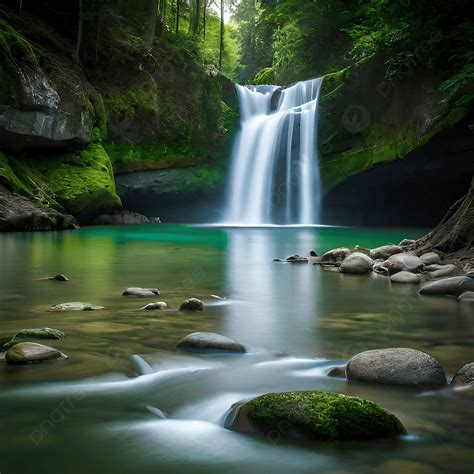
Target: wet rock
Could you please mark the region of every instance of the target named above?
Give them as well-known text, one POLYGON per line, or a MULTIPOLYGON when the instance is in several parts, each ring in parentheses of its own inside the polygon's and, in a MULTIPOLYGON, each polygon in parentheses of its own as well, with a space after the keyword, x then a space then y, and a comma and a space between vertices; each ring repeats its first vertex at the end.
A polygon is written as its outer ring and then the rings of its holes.
POLYGON ((386 261, 381 261, 379 260, 374 262, 373 268, 372 268, 375 273, 386 276, 389 276, 389 272, 386 263, 386 261))
POLYGON ((391 281, 397 283, 418 283, 422 280, 420 275, 405 271, 404 271, 393 274, 390 278, 391 281))
POLYGON ((156 217, 150 218, 141 214, 126 210, 121 211, 117 211, 113 213, 99 216, 94 220, 94 225, 125 225, 148 224, 157 224, 161 223, 160 218, 156 217))
POLYGON ((210 352, 226 352, 245 353, 246 349, 239 343, 233 339, 219 334, 202 332, 196 332, 188 335, 179 341, 176 345, 177 348, 184 350, 203 353, 210 352))
POLYGON ((424 270, 425 266, 423 262, 419 257, 406 253, 402 253, 400 254, 396 254, 390 257, 383 263, 383 267, 387 269, 389 276, 402 271, 407 271, 413 273, 418 273, 424 270))
POLYGON ((446 377, 442 366, 438 361, 426 353, 410 348, 387 348, 383 349, 372 350, 360 353, 352 357, 349 361, 346 368, 346 375, 349 380, 357 380, 366 382, 393 385, 403 385, 440 386, 446 384, 446 377))
POLYGON ((179 309, 181 311, 203 311, 204 309, 204 305, 202 301, 196 298, 191 298, 184 301, 180 304, 179 309))
POLYGON ((327 375, 331 377, 341 377, 346 378, 346 374, 345 369, 346 371, 346 366, 338 366, 330 369, 327 375))
POLYGON ((455 277, 450 277, 430 282, 421 288, 419 292, 421 295, 458 296, 467 291, 474 291, 474 279, 467 276, 457 276, 455 277))
POLYGON ((461 390, 464 392, 469 393, 469 395, 474 396, 474 361, 465 365, 460 369, 457 372, 453 378, 450 385, 453 388, 457 390, 461 390))
POLYGON ((286 261, 289 263, 308 263, 308 259, 304 257, 302 257, 296 254, 287 258, 286 261))
POLYGON ((10 341, 3 345, 3 350, 6 350, 16 344, 27 341, 31 339, 54 339, 58 340, 62 339, 66 335, 62 331, 46 327, 42 328, 24 329, 15 334, 13 338, 10 341))
POLYGON ((318 257, 318 254, 313 250, 311 251, 310 252, 310 256, 313 257, 318 257))
POLYGON ((372 259, 363 253, 359 252, 354 252, 347 257, 342 263, 340 268, 342 273, 349 274, 366 274, 372 272, 373 263, 372 259))
POLYGON ((276 436, 281 439, 353 440, 364 439, 377 439, 395 437, 406 433, 402 424, 395 416, 373 402, 356 397, 351 397, 340 394, 325 392, 308 391, 298 392, 269 393, 237 406, 226 419, 225 426, 235 431, 266 436, 272 439, 276 436))
POLYGON ((51 306, 50 309, 54 311, 84 311, 101 310, 105 308, 102 306, 93 305, 89 303, 77 302, 66 302, 68 303, 63 303, 51 306))
POLYGON ((56 276, 50 277, 50 279, 63 282, 65 281, 69 281, 69 280, 65 275, 61 274, 57 274, 56 276))
POLYGON ((21 342, 23 343, 16 344, 6 352, 6 361, 10 364, 22 364, 37 363, 49 360, 67 358, 67 356, 54 348, 40 344, 28 342, 21 342))
POLYGON ((453 276, 462 276, 464 273, 460 268, 453 264, 446 265, 432 265, 429 267, 427 269, 431 278, 436 279, 445 278, 453 276), (439 267, 431 270, 429 269, 434 267, 439 267))
POLYGON ((417 242, 415 241, 417 240, 407 239, 403 239, 399 244, 400 247, 409 247, 417 242))
POLYGON ((153 288, 152 288, 130 287, 130 288, 125 289, 122 293, 123 296, 146 297, 152 297, 160 295, 159 289, 153 288))
POLYGON ((423 262, 426 265, 440 264, 441 260, 440 256, 437 253, 433 252, 429 252, 420 256, 420 258, 423 262))
POLYGON ((393 255, 398 254, 403 252, 403 250, 401 246, 397 245, 386 245, 371 250, 370 253, 370 257, 375 260, 376 259, 381 259, 385 260, 392 256, 393 255))
POLYGON ((275 262, 282 262, 282 260, 277 258, 276 258, 271 261, 275 262))
POLYGON ((463 302, 470 302, 474 303, 474 291, 466 291, 459 295, 458 300, 458 301, 463 302))
POLYGON ((163 310, 167 308, 168 308, 168 306, 166 302, 153 302, 155 303, 150 303, 141 308, 141 309, 148 310, 163 310))
POLYGON ((322 255, 321 260, 323 263, 326 262, 342 262, 347 256, 351 254, 351 250, 349 248, 341 247, 343 248, 338 248, 331 250, 327 252, 322 255))

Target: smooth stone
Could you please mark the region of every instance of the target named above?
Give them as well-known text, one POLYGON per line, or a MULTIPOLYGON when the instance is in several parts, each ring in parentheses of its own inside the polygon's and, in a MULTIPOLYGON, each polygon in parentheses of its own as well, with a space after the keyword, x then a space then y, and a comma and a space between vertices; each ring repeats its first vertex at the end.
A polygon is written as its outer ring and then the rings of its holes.
POLYGON ((289 263, 308 263, 308 259, 304 257, 302 257, 296 254, 287 258, 286 261, 289 263))
POLYGON ((400 247, 408 247, 415 244, 416 242, 416 240, 408 239, 403 239, 399 244, 400 247))
POLYGON ((152 297, 160 295, 160 291, 158 289, 154 288, 131 287, 124 290, 123 289, 122 295, 125 296, 146 297, 152 297))
POLYGON ((474 361, 465 365, 460 369, 456 373, 451 382, 450 386, 456 390, 461 390, 466 393, 469 393, 469 395, 474 396, 474 361))
POLYGON ((474 271, 471 271, 467 272, 465 276, 472 278, 474 278, 474 271))
POLYGON ((310 256, 313 257, 318 257, 318 254, 313 250, 311 251, 310 252, 310 256))
POLYGON ((459 295, 458 300, 458 301, 463 302, 474 302, 474 291, 466 291, 459 295))
POLYGON ((418 283, 422 280, 421 279, 420 275, 405 271, 401 271, 401 272, 396 273, 391 276, 390 279, 392 282, 401 283, 418 283))
POLYGON ((441 260, 440 256, 437 253, 433 252, 429 252, 420 256, 420 258, 423 262, 426 265, 440 264, 441 260))
POLYGON ((61 274, 58 274, 54 276, 49 278, 49 279, 59 281, 69 281, 69 280, 65 275, 61 274))
POLYGON ((342 263, 340 269, 342 273, 349 274, 366 274, 372 272, 373 263, 372 259, 363 253, 359 252, 354 252, 347 257, 342 263))
POLYGON ((381 259, 385 260, 392 256, 393 255, 398 254, 403 252, 403 250, 401 246, 397 245, 386 245, 371 250, 369 255, 373 259, 381 259))
POLYGON ((387 270, 390 275, 403 271, 406 271, 414 273, 418 273, 424 270, 425 266, 423 262, 419 257, 406 253, 402 253, 393 255, 386 260, 383 265, 387 270))
POLYGON ((446 384, 446 378, 444 370, 440 363, 435 359, 426 353, 410 348, 387 348, 362 352, 352 357, 349 361, 346 368, 346 374, 348 379, 381 384, 394 385, 403 385, 440 386, 446 384))
POLYGON ((341 247, 342 248, 337 248, 329 251, 323 254, 321 258, 322 263, 323 262, 342 262, 347 256, 351 254, 351 250, 349 248, 341 247))
POLYGON ((443 278, 454 276, 462 276, 464 273, 460 268, 453 264, 446 265, 433 265, 427 268, 430 277, 434 279, 438 279, 443 278), (435 266, 440 267, 431 271, 430 268, 435 266))
POLYGON ((233 339, 216 333, 198 332, 187 335, 176 344, 176 347, 180 349, 195 352, 226 352, 245 353, 246 349, 239 343, 233 339))
POLYGON ((53 339, 60 340, 65 336, 64 332, 55 329, 44 327, 46 328, 42 328, 24 329, 16 333, 11 340, 3 345, 3 350, 5 350, 20 342, 24 342, 32 338, 35 339, 53 339))
POLYGON ((102 306, 93 305, 89 303, 77 302, 66 302, 68 303, 63 303, 51 306, 50 309, 56 311, 84 311, 101 310, 106 308, 102 306))
POLYGON ((10 364, 20 364, 37 363, 48 360, 57 359, 62 359, 67 358, 67 356, 54 348, 40 344, 28 342, 24 342, 13 345, 6 353, 6 361, 10 364))
POLYGON ((419 290, 420 295, 458 296, 467 291, 474 291, 474 279, 467 276, 457 276, 455 277, 450 277, 430 282, 424 286, 419 290))
POLYGON ((346 378, 346 366, 338 366, 331 368, 327 374, 328 376, 333 377, 341 377, 346 378))
POLYGON ((153 302, 155 303, 150 303, 139 309, 150 310, 162 310, 167 308, 168 306, 166 302, 153 302))
POLYGON ((282 260, 277 258, 276 258, 271 261, 275 262, 282 262, 282 260))
POLYGON ((204 305, 202 301, 196 298, 191 298, 182 302, 179 307, 179 311, 203 311, 204 309, 204 305))
POLYGON ((265 436, 270 439, 282 439, 303 440, 307 439, 328 440, 359 440, 390 438, 405 434, 406 430, 396 417, 372 401, 330 392, 305 391, 295 392, 269 393, 234 407, 225 420, 225 427, 235 431, 265 436))

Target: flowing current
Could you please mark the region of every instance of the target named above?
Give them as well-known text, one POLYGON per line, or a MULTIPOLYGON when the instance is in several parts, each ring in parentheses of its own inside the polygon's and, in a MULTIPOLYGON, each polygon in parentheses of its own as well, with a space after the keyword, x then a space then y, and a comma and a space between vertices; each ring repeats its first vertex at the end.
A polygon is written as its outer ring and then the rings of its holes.
POLYGON ((318 106, 322 77, 312 80, 301 82, 282 90, 276 107, 272 107, 279 86, 236 86, 239 99, 241 118, 241 129, 234 145, 226 221, 230 224, 255 226, 270 224, 292 224, 309 225, 319 223, 320 191, 320 178, 317 151, 317 130, 318 106))

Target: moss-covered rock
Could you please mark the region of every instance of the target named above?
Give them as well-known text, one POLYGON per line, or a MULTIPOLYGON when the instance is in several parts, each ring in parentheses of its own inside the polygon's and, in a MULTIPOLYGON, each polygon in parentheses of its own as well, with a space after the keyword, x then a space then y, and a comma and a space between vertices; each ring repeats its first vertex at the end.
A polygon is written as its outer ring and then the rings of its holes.
POLYGON ((236 431, 259 434, 284 439, 352 440, 374 439, 394 437, 406 433, 402 424, 395 416, 373 402, 356 397, 351 397, 340 394, 314 391, 300 392, 269 393, 245 403, 238 408, 232 418, 226 424, 232 429, 236 431))
POLYGON ((34 339, 54 339, 58 340, 64 338, 65 334, 61 331, 56 329, 45 327, 47 328, 42 328, 24 329, 15 334, 11 340, 4 344, 2 350, 6 350, 16 344, 21 342, 25 342, 34 339))

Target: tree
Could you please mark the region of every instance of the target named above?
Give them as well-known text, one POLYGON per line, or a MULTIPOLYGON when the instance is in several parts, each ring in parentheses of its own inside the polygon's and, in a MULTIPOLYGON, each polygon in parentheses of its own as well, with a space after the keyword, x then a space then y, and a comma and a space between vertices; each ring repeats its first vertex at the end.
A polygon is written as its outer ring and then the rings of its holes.
POLYGON ((175 29, 176 35, 179 31, 180 17, 180 0, 176 0, 176 20, 175 29))
POLYGON ((77 62, 80 62, 80 52, 82 43, 83 31, 83 2, 84 1, 80 0, 78 2, 78 24, 77 35, 75 53, 75 58, 77 62))
POLYGON ((224 50, 224 0, 221 0, 220 5, 220 38, 219 59, 219 69, 222 69, 222 62, 224 50))
POLYGON ((158 0, 150 0, 149 5, 149 10, 148 25, 146 33, 145 42, 148 47, 151 47, 155 38, 157 21, 158 17, 157 15, 158 9, 158 0))

